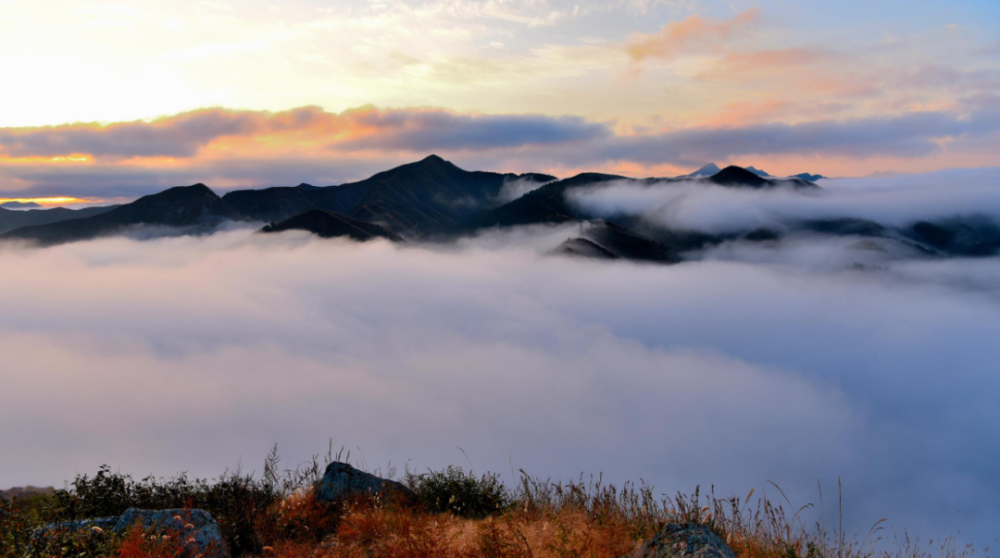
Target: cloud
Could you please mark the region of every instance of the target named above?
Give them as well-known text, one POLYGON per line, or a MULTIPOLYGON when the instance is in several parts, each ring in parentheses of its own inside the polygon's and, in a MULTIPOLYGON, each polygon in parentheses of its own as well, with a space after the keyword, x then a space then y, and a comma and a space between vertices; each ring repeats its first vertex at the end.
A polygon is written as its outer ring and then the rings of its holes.
POLYGON ((572 231, 543 228, 511 233, 540 238, 531 248, 491 234, 451 245, 401 248, 378 242, 363 244, 316 240, 300 234, 257 236, 244 231, 147 241, 109 239, 40 250, 0 249, 0 292, 18 294, 0 298, 0 351, 4 353, 2 423, 20 426, 0 430, 0 485, 53 484, 106 463, 132 473, 215 475, 240 460, 249 470, 276 441, 290 463, 325 448, 327 439, 361 450, 372 467, 405 461, 418 470, 461 461, 460 445, 479 470, 508 471, 511 463, 539 476, 568 479, 583 470, 616 481, 644 478, 666 493, 714 484, 719 495, 769 490, 768 480, 776 481, 796 504, 817 500, 816 480, 829 487, 843 476, 849 529, 864 532, 880 516, 927 538, 952 531, 958 508, 962 532, 976 542, 994 536, 1000 487, 995 472, 1000 464, 995 364, 1000 354, 991 336, 1000 325, 997 260, 888 262, 891 274, 827 272, 796 256, 787 264, 703 261, 663 267, 539 257, 572 231), (992 290, 969 289, 969 277, 992 290))
POLYGON ((441 149, 472 150, 517 147, 529 145, 563 144, 604 138, 613 135, 606 124, 589 122, 579 117, 553 117, 541 115, 477 115, 457 114, 442 110, 428 111, 389 110, 385 111, 365 111, 357 116, 357 124, 378 130, 378 133, 340 143, 335 147, 345 149, 376 149, 437 150, 441 149))
POLYGON ((126 122, 104 126, 96 124, 75 124, 37 128, 0 129, 0 147, 8 157, 48 157, 84 154, 95 156, 126 157, 144 156, 189 157, 197 153, 198 149, 216 138, 232 135, 245 135, 259 130, 259 123, 250 113, 236 113, 215 109, 208 109, 156 120, 152 122, 126 122))
POLYGON ((1000 139, 1000 106, 991 95, 974 95, 944 110, 921 110, 873 117, 808 120, 792 123, 761 122, 746 115, 758 108, 778 113, 802 110, 827 110, 839 115, 848 109, 836 104, 815 109, 812 105, 762 104, 733 108, 726 119, 743 125, 702 125, 636 133, 616 130, 614 124, 569 116, 461 113, 439 109, 382 109, 366 107, 333 113, 311 106, 277 113, 212 109, 181 114, 149 122, 0 129, 0 175, 6 182, 0 193, 7 197, 72 196, 128 197, 180 184, 203 182, 222 189, 307 183, 328 185, 361 179, 374 173, 436 153, 470 169, 558 174, 583 170, 616 170, 616 165, 633 165, 632 173, 648 173, 662 165, 697 167, 710 160, 722 163, 752 156, 764 159, 753 164, 775 170, 767 161, 786 156, 809 157, 821 162, 839 158, 857 162, 877 158, 896 158, 901 171, 909 161, 930 156, 957 159, 966 154, 990 154, 1000 139))
POLYGON ((889 227, 904 227, 923 220, 939 221, 957 218, 986 218, 1000 224, 1000 192, 995 188, 1000 176, 999 168, 986 168, 943 171, 919 175, 901 175, 885 178, 824 180, 820 191, 806 193, 784 189, 762 191, 680 183, 648 186, 631 182, 611 185, 605 188, 571 191, 569 199, 586 212, 601 216, 627 215, 641 217, 649 224, 669 229, 694 230, 717 234, 743 233, 760 228, 784 231, 797 229, 802 221, 847 218, 871 220, 889 227))
POLYGON ((967 118, 960 114, 942 111, 927 111, 888 116, 805 122, 794 124, 758 124, 740 127, 703 127, 683 129, 661 133, 617 138, 599 152, 610 159, 649 163, 666 161, 689 165, 712 160, 724 160, 743 155, 807 154, 819 156, 842 156, 861 160, 878 156, 913 158, 925 156, 943 150, 937 139, 956 136, 988 134, 998 128, 997 115, 991 111, 977 114, 967 118))
POLYGON ((990 45, 975 50, 973 54, 983 56, 988 56, 1000 54, 1000 40, 990 45))
POLYGON ((303 107, 285 112, 239 111, 215 108, 184 113, 147 122, 139 121, 105 125, 75 124, 37 128, 0 128, 0 150, 10 158, 64 156, 77 154, 113 158, 150 157, 191 158, 214 141, 226 138, 245 138, 263 140, 273 136, 307 145, 318 142, 339 150, 441 148, 483 149, 572 142, 610 135, 607 124, 589 122, 579 117, 554 117, 539 115, 490 115, 460 114, 440 109, 401 109, 379 110, 369 106, 330 114, 317 107, 303 107))
POLYGON ((790 71, 794 71, 833 61, 843 60, 848 57, 834 51, 802 47, 782 49, 760 50, 727 54, 709 71, 700 77, 723 80, 746 79, 772 79, 777 75, 785 74, 790 71))
POLYGON ((682 55, 694 53, 704 50, 716 52, 737 33, 752 25, 758 19, 758 10, 752 9, 738 14, 727 20, 719 21, 713 18, 706 18, 696 15, 691 15, 680 21, 669 23, 653 34, 637 34, 627 43, 626 50, 634 61, 641 61, 651 58, 670 60, 682 55))

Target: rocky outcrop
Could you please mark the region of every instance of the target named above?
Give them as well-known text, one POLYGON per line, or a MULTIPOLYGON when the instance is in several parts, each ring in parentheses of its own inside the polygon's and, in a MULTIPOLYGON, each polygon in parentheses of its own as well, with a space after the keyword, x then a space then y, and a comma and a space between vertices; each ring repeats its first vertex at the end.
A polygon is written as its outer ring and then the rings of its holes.
POLYGON ((382 496, 398 498, 412 499, 414 495, 410 490, 403 485, 395 481, 387 480, 357 469, 348 464, 339 462, 334 462, 327 466, 324 476, 317 487, 316 496, 319 501, 327 503, 337 502, 354 496, 363 495, 382 496))
POLYGON ((117 532, 123 533, 132 528, 139 527, 145 532, 160 534, 169 534, 174 533, 182 536, 185 543, 198 553, 210 557, 222 558, 228 555, 219 525, 209 512, 197 509, 144 510, 137 508, 129 508, 120 518, 113 529, 117 532))
POLYGON ((45 525, 35 530, 32 537, 36 544, 48 535, 111 531, 123 535, 133 528, 139 527, 149 534, 180 537, 183 546, 194 555, 201 555, 206 558, 227 558, 229 554, 218 523, 207 511, 196 509, 145 510, 137 508, 130 508, 121 516, 108 517, 60 522, 45 525))
POLYGON ((736 558, 731 548, 716 534, 704 525, 693 523, 680 524, 670 523, 639 548, 625 558, 736 558))
POLYGON ((32 538, 36 540, 50 533, 73 533, 91 530, 95 527, 101 530, 113 530, 120 518, 117 515, 112 517, 96 518, 71 521, 56 522, 44 525, 38 528, 33 531, 32 538))

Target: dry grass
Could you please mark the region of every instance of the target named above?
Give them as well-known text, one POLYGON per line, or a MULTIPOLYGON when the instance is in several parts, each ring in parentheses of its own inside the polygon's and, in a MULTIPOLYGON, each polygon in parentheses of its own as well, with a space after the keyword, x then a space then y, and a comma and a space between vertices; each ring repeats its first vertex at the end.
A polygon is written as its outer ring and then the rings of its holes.
MULTIPOLYGON (((719 498, 712 492, 659 496, 646 484, 606 485, 599 476, 567 483, 536 480, 522 471, 521 482, 513 488, 503 486, 494 474, 477 477, 455 468, 419 476, 406 472, 403 480, 419 497, 402 502, 365 498, 333 505, 322 504, 313 497, 313 483, 323 475, 318 457, 305 467, 279 473, 276 451, 268 460, 262 479, 236 474, 223 475, 215 484, 181 477, 170 481, 144 480, 140 482, 104 471, 93 478, 79 477, 70 490, 0 503, 0 558, 22 558, 30 546, 31 529, 46 522, 116 514, 133 505, 152 508, 187 506, 206 508, 219 520, 227 544, 239 556, 267 558, 614 558, 627 555, 670 521, 703 523, 725 539, 739 558, 970 558, 988 555, 988 549, 978 552, 951 539, 924 542, 908 536, 887 536, 881 521, 862 537, 844 536, 841 517, 824 518, 809 505, 794 507, 777 486, 779 502, 755 496, 719 498)), ((135 530, 120 540, 86 534, 62 552, 45 552, 45 556, 103 556, 119 558, 178 558, 184 552, 169 540, 152 540, 135 530)), ((329 459, 348 460, 331 452, 329 459)))
MULTIPOLYGON (((657 499, 649 487, 628 485, 621 489, 601 484, 600 479, 566 484, 537 481, 524 477, 513 507, 484 518, 467 518, 374 500, 360 500, 342 508, 337 529, 318 541, 283 539, 266 548, 261 558, 286 557, 339 558, 614 558, 628 555, 667 522, 697 522, 707 525, 728 542, 739 558, 965 558, 985 555, 955 545, 953 538, 934 545, 908 539, 882 540, 882 521, 862 538, 841 536, 839 516, 836 528, 830 528, 821 520, 808 525, 801 517, 810 505, 794 508, 785 500, 784 505, 753 497, 753 491, 744 498, 718 498, 700 493, 657 499)), ((292 509, 311 497, 307 494, 297 494, 292 509)))

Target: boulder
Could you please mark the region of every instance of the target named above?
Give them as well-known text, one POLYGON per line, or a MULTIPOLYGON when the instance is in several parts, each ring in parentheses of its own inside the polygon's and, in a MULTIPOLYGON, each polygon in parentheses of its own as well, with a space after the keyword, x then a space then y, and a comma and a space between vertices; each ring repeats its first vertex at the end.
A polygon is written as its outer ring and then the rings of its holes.
POLYGON ((110 531, 123 535, 130 529, 138 525, 145 531, 155 534, 179 536, 185 541, 193 538, 193 542, 183 545, 194 555, 202 554, 207 558, 224 558, 229 555, 218 524, 207 511, 196 509, 145 510, 137 508, 130 508, 121 516, 117 516, 51 523, 37 528, 32 534, 32 546, 41 544, 47 536, 87 534, 95 530, 99 532, 110 531))
POLYGON ((346 498, 358 495, 384 496, 410 498, 414 496, 410 490, 398 482, 384 479, 357 469, 348 464, 339 462, 334 462, 327 466, 323 479, 318 484, 316 494, 319 501, 329 503, 340 501, 346 498))
POLYGON ((155 533, 177 533, 187 541, 193 540, 191 550, 209 557, 222 558, 229 555, 217 521, 206 510, 194 509, 145 510, 137 508, 129 508, 118 520, 114 528, 115 532, 122 533, 139 525, 144 531, 155 533))
POLYGON ((32 539, 36 541, 49 534, 71 534, 91 530, 95 527, 103 531, 113 529, 119 520, 118 516, 58 522, 43 525, 35 529, 32 534, 32 539))
POLYGON ((716 534, 706 526, 696 523, 687 523, 683 524, 671 523, 666 525, 663 529, 626 558, 736 558, 731 548, 716 534))

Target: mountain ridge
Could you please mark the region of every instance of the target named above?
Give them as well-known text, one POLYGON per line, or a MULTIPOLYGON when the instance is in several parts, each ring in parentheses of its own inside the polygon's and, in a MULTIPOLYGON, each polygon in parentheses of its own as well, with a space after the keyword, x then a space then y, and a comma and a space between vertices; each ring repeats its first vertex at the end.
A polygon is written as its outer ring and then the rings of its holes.
POLYGON ((201 182, 190 186, 177 186, 155 194, 144 196, 133 202, 93 216, 71 219, 48 224, 20 227, 0 235, 0 239, 29 241, 44 245, 50 245, 89 239, 120 233, 127 229, 140 226, 156 225, 179 228, 184 227, 200 230, 208 230, 228 220, 244 220, 243 216, 201 182))
POLYGON ((512 174, 465 170, 435 155, 378 173, 364 180, 335 186, 305 185, 232 191, 221 197, 202 183, 171 188, 124 205, 101 208, 16 211, 0 208, 0 239, 26 241, 45 246, 124 233, 141 226, 165 227, 185 234, 211 232, 225 221, 267 222, 262 231, 305 230, 322 237, 346 237, 362 241, 380 237, 394 241, 427 239, 448 240, 490 229, 532 225, 581 224, 581 234, 557 248, 556 252, 604 258, 670 262, 679 261, 682 254, 730 241, 771 242, 798 233, 884 238, 903 242, 926 254, 981 256, 1000 252, 1000 228, 988 218, 958 218, 891 226, 852 217, 790 220, 776 227, 718 233, 651 225, 638 214, 607 215, 575 203, 573 193, 620 184, 649 188, 671 188, 687 184, 758 190, 788 188, 805 193, 821 190, 816 184, 798 177, 764 177, 748 169, 730 165, 707 177, 648 178, 640 179, 611 174, 586 172, 562 179, 539 173, 512 174), (504 203, 499 194, 513 184, 519 196, 504 203))

